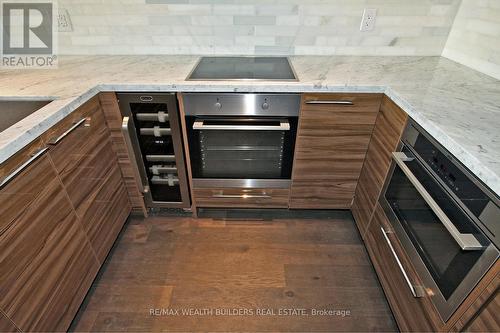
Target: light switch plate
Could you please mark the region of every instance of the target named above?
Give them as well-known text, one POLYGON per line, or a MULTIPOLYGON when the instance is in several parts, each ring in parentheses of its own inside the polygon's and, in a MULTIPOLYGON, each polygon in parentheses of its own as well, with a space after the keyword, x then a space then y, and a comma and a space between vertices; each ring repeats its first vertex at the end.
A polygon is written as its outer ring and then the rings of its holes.
POLYGON ((58 15, 57 19, 58 25, 58 31, 61 32, 69 32, 73 31, 73 29, 69 14, 67 10, 63 8, 59 8, 58 11, 58 15))
POLYGON ((363 14, 360 27, 360 31, 369 31, 374 30, 375 26, 375 21, 376 17, 377 9, 369 8, 365 8, 363 14))

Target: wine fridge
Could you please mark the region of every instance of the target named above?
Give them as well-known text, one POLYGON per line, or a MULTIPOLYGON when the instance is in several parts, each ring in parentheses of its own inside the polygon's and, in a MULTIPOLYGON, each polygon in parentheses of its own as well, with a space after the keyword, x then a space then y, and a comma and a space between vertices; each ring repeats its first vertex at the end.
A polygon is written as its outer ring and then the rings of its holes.
POLYGON ((140 190, 144 195, 147 208, 191 208, 181 133, 177 100, 175 93, 150 93, 146 94, 134 93, 117 93, 122 116, 122 129, 134 173, 140 190))

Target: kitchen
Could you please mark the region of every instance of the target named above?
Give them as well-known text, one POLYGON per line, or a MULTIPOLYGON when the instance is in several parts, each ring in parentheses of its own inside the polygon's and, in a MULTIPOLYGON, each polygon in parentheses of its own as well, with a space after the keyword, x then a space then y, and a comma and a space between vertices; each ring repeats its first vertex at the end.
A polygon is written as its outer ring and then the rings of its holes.
MULTIPOLYGON (((61 0, 49 7, 59 14, 50 16, 38 3, 31 9, 52 20, 52 40, 31 25, 23 26, 43 44, 50 44, 51 54, 31 53, 42 59, 40 68, 23 68, 23 62, 1 62, 0 86, 0 331, 353 331, 499 331, 499 149, 500 62, 498 58, 500 4, 496 1, 354 1, 247 1, 185 0, 77 1, 61 0)), ((16 18, 5 13, 28 12, 30 1, 2 1, 4 37, 2 59, 25 59, 31 41, 5 43, 16 18)))

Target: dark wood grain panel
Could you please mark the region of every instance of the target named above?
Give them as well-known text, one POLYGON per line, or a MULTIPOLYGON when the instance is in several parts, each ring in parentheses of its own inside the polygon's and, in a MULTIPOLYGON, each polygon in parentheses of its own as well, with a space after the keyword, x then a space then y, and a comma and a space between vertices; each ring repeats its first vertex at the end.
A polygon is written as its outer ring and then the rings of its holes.
POLYGON ((455 332, 500 332, 500 319, 498 315, 500 312, 500 261, 498 260, 487 274, 483 278, 480 282, 446 324, 445 330, 449 330, 455 332))
MULTIPOLYGON (((100 108, 99 100, 96 96, 83 104, 45 132, 41 137, 44 142, 47 143, 52 141, 57 138, 61 137, 66 131, 82 119, 89 117, 93 114, 100 108)), ((98 122, 89 118, 89 122, 80 126, 83 127, 87 124, 94 123, 98 122)), ((83 136, 85 134, 89 135, 90 131, 85 131, 87 132, 80 131, 83 136)), ((87 137, 82 136, 82 141, 87 137)))
POLYGON ((194 198, 196 199, 197 207, 220 207, 243 208, 288 208, 289 194, 289 189, 266 189, 258 188, 254 189, 226 188, 193 188, 194 198), (217 197, 219 196, 235 196, 233 197, 217 197))
POLYGON ((39 174, 43 174, 44 184, 38 185, 42 189, 25 188, 35 197, 29 202, 10 201, 9 196, 0 195, 0 206, 16 206, 20 213, 15 220, 0 236, 0 306, 9 318, 23 331, 47 331, 66 330, 92 282, 98 270, 98 263, 84 232, 72 208, 67 196, 47 155, 44 155, 0 191, 4 193, 23 192, 24 187, 17 184, 18 179, 22 180, 39 174))
POLYGON ((139 190, 128 152, 123 135, 121 131, 122 118, 115 92, 104 92, 99 94, 99 98, 106 122, 110 132, 112 147, 118 158, 118 162, 133 211, 140 214, 147 215, 144 199, 142 194, 139 190))
POLYGON ((13 332, 19 332, 19 331, 12 321, 6 317, 6 315, 2 312, 4 311, 0 311, 0 332, 10 333, 13 332))
POLYGON ((364 164, 359 180, 352 208, 352 211, 361 234, 364 237, 381 190, 385 181, 391 162, 391 154, 397 147, 401 136, 407 121, 407 115, 393 102, 388 97, 384 96, 381 105, 380 110, 366 156, 364 164))
MULTIPOLYGON (((0 190, 0 201, 14 203, 9 205, 0 205, 0 236, 23 212, 18 208, 28 206, 41 192, 46 181, 45 177, 47 172, 51 168, 46 159, 41 159, 43 160, 37 164, 41 164, 41 167, 33 168, 29 168, 30 171, 29 178, 27 173, 23 172, 15 177, 9 184, 0 190)), ((1 173, 4 177, 10 174, 31 158, 31 155, 44 146, 41 140, 35 140, 34 142, 16 154, 1 165, 0 166, 1 173)))
POLYGON ((379 108, 381 98, 381 94, 303 94, 295 152, 292 179, 290 208, 310 208, 315 209, 328 208, 332 209, 337 208, 346 209, 350 208, 358 180, 379 108), (354 105, 316 104, 306 104, 312 100, 335 100, 352 101, 354 105))
POLYGON ((81 206, 80 211, 82 224, 88 235, 90 241, 99 261, 103 263, 127 219, 131 210, 130 202, 117 165, 115 165, 109 172, 93 193, 91 198, 86 204, 81 206))
POLYGON ((439 330, 443 327, 443 323, 440 318, 429 297, 417 298, 413 297, 394 256, 391 251, 389 246, 383 236, 381 228, 384 228, 403 266, 411 281, 416 284, 422 285, 410 261, 406 255, 401 245, 391 230, 390 224, 381 206, 377 204, 365 241, 372 262, 379 277, 380 282, 386 295, 397 323, 401 331, 414 331, 418 332, 439 330))

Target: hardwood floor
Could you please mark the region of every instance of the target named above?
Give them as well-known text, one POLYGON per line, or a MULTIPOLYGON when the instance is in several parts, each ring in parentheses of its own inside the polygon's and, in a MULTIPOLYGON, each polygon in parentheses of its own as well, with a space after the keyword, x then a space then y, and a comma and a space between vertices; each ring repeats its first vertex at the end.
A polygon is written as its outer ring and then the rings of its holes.
POLYGON ((268 215, 261 213, 252 218, 248 214, 224 213, 219 211, 198 219, 183 217, 152 216, 148 218, 133 218, 127 224, 71 327, 72 331, 307 331, 396 331, 397 327, 350 213, 341 211, 321 212, 296 212, 268 215), (307 315, 279 315, 279 309, 303 309, 307 315), (345 310, 331 315, 312 315, 312 309, 345 310), (151 309, 178 310, 179 314, 150 315, 151 309), (217 315, 220 310, 247 311, 241 315, 229 314, 217 315), (198 313, 190 315, 181 312, 198 309, 198 313))

